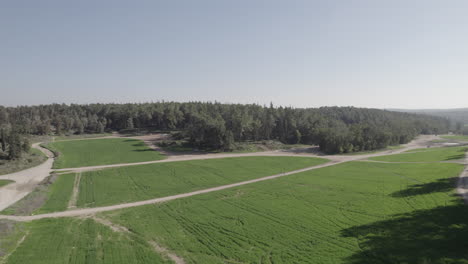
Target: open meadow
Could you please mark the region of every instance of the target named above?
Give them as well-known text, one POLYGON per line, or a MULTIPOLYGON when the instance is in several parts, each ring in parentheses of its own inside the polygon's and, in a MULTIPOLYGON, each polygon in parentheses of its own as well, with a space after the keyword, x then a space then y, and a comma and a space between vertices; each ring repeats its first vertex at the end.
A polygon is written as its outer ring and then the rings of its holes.
POLYGON ((148 240, 155 240, 169 248, 190 263, 438 263, 445 257, 457 261, 468 257, 465 251, 468 242, 448 239, 460 232, 467 232, 463 221, 468 220, 468 212, 453 195, 454 180, 463 168, 459 164, 385 164, 354 162, 302 173, 275 180, 245 186, 234 189, 156 205, 134 208, 107 214, 112 222, 122 225, 148 240), (443 218, 445 213, 451 214, 450 221, 443 218), (423 262, 425 258, 435 262, 423 262))
POLYGON ((171 195, 248 180, 313 166, 325 163, 326 159, 303 157, 239 157, 237 158, 230 158, 174 162, 107 169, 82 173, 77 206, 82 207, 94 207, 143 200, 171 195))
POLYGON ((27 263, 48 264, 80 263, 97 264, 111 264, 172 263, 165 260, 147 243, 135 236, 117 233, 110 228, 98 223, 91 219, 69 219, 46 219, 29 223, 26 224, 27 233, 27 237, 8 259, 7 263, 12 264, 23 264, 27 263))
POLYGON ((45 146, 59 155, 54 164, 54 169, 65 168, 69 168, 89 166, 100 165, 106 165, 120 163, 127 163, 148 161, 164 159, 164 156, 158 152, 150 148, 141 140, 124 138, 112 138, 108 139, 95 139, 85 140, 59 141, 51 143, 45 146))

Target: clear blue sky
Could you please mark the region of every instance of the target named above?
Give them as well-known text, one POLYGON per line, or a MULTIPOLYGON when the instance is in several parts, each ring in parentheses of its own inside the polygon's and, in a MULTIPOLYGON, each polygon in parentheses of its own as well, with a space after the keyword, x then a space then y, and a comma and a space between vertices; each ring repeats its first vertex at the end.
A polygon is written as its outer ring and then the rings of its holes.
POLYGON ((188 101, 192 100, 267 104, 271 101, 278 105, 309 107, 328 105, 350 105, 366 107, 433 108, 468 107, 468 1, 392 0, 383 1, 377 0, 361 1, 229 0, 110 1, 100 0, 58 1, 14 0, 0 2, 0 105, 16 105, 52 103, 141 102, 164 100, 188 101))

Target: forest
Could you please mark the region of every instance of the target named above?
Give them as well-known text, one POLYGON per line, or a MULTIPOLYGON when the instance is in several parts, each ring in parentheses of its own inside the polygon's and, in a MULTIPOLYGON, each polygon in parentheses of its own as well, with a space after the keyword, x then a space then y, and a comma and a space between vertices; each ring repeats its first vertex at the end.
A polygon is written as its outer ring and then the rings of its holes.
POLYGON ((1 152, 11 160, 20 156, 22 151, 27 151, 29 144, 26 135, 52 135, 98 133, 113 131, 130 131, 141 128, 163 131, 178 131, 178 137, 186 138, 193 147, 226 151, 231 151, 235 142, 266 140, 276 140, 289 144, 317 144, 323 152, 330 154, 379 149, 391 145, 406 143, 419 134, 437 134, 449 132, 450 122, 447 118, 366 108, 344 107, 301 108, 266 106, 254 104, 225 104, 214 102, 156 102, 154 103, 124 104, 97 104, 77 105, 55 104, 34 106, 0 107, 0 130, 1 152))

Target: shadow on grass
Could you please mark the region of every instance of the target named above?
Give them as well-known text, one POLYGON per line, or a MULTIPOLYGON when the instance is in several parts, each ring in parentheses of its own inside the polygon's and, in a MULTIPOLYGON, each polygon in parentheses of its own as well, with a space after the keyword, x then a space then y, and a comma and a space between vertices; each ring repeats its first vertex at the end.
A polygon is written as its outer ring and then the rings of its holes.
POLYGON ((445 159, 445 161, 456 160, 464 159, 465 157, 465 155, 468 150, 468 148, 463 148, 459 150, 458 149, 458 154, 453 155, 449 156, 445 159))
POLYGON ((134 139, 126 139, 122 141, 125 142, 135 142, 140 140, 134 139))
POLYGON ((465 153, 460 153, 462 154, 458 154, 450 156, 445 159, 445 161, 455 160, 459 160, 465 158, 465 153))
POLYGON ((458 178, 454 177, 450 178, 438 179, 437 181, 428 183, 411 185, 407 189, 395 192, 390 195, 393 197, 401 198, 403 197, 407 197, 426 194, 438 192, 448 192, 454 189, 458 178))
POLYGON ((420 210, 410 213, 396 216, 392 219, 375 222, 367 225, 358 226, 342 230, 342 236, 347 237, 354 237, 358 238, 361 251, 344 260, 346 264, 354 264, 368 263, 429 264, 468 263, 468 206, 457 200, 457 204, 449 206, 443 206, 428 210, 420 210))

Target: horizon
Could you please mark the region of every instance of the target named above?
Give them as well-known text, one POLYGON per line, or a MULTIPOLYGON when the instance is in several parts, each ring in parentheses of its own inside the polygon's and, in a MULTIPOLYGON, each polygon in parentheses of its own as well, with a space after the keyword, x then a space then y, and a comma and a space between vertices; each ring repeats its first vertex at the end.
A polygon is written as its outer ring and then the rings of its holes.
POLYGON ((374 109, 392 111, 406 111, 404 110, 413 111, 446 111, 463 110, 467 110, 468 107, 452 108, 381 108, 360 106, 346 105, 339 106, 337 105, 327 105, 307 107, 299 107, 290 105, 286 105, 276 104, 274 102, 266 103, 255 103, 257 102, 249 103, 226 102, 214 101, 205 101, 201 100, 185 101, 163 100, 156 100, 158 101, 126 102, 109 102, 75 103, 62 103, 54 102, 42 104, 16 105, 0 105, 0 106, 5 107, 10 107, 14 108, 21 107, 34 107, 46 105, 78 105, 108 104, 122 105, 127 104, 140 104, 165 103, 213 103, 239 105, 257 105, 267 107, 272 104, 274 108, 283 107, 287 107, 299 109, 319 108, 324 107, 348 107, 370 109, 374 109))
POLYGON ((0 44, 2 91, 0 105, 10 106, 50 104, 54 102, 71 104, 114 103, 134 103, 160 100, 175 101, 216 101, 224 103, 269 104, 302 108, 314 108, 324 106, 349 106, 384 109, 456 109, 468 107, 464 99, 468 96, 468 77, 463 72, 468 66, 468 52, 465 47, 468 42, 468 19, 464 12, 468 7, 468 1, 452 1, 450 6, 438 1, 406 1, 378 2, 361 0, 351 3, 344 1, 241 1, 231 2, 203 0, 195 4, 189 1, 174 2, 138 1, 139 5, 122 1, 85 1, 66 3, 56 0, 47 0, 40 3, 24 2, 0 3, 0 33, 6 40, 0 44))

